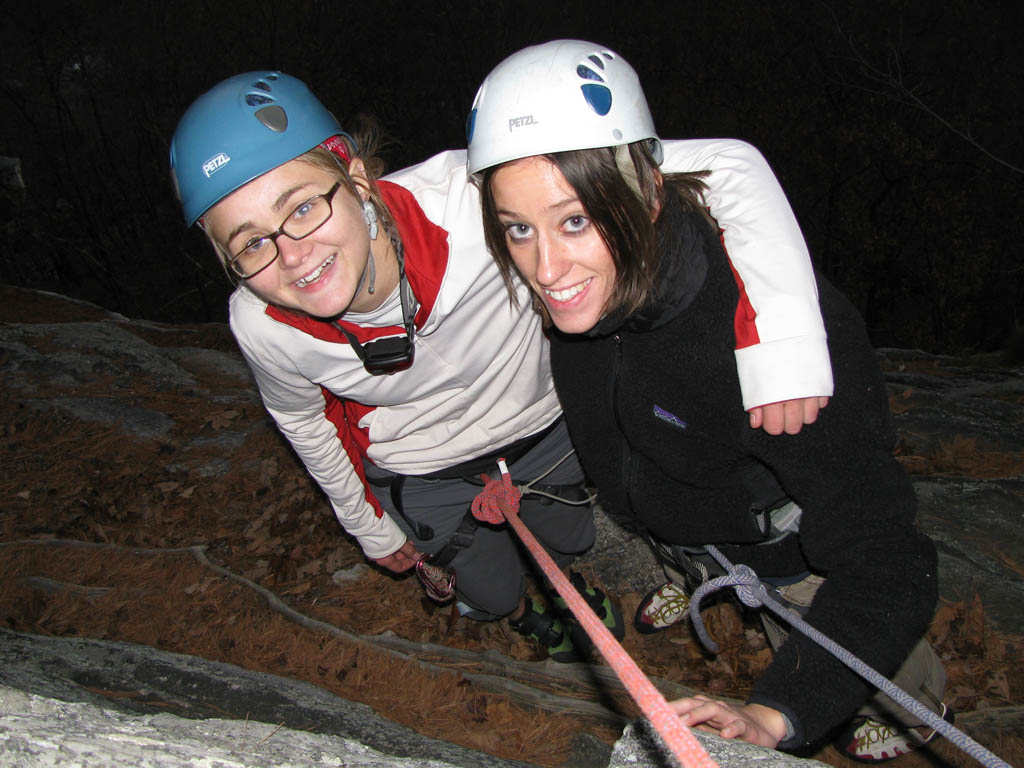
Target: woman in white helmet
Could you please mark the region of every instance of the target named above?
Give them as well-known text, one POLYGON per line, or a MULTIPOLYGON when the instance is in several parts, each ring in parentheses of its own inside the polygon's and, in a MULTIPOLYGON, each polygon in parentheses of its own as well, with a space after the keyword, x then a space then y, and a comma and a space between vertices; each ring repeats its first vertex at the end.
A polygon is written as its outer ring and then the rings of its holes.
MULTIPOLYGON (((553 376, 577 454, 605 506, 641 520, 678 578, 643 600, 635 621, 642 632, 662 630, 682 615, 666 616, 667 594, 680 599, 718 566, 703 547, 713 543, 733 561, 750 565, 814 626, 885 674, 898 671, 897 683, 939 713, 946 676, 923 636, 937 599, 935 546, 914 527, 915 499, 910 484, 893 456, 886 389, 861 321, 851 304, 821 280, 821 304, 839 396, 810 428, 782 439, 748 427, 739 404, 749 402, 743 377, 746 342, 773 332, 787 343, 786 317, 768 329, 754 310, 762 272, 737 265, 731 222, 711 219, 707 206, 717 173, 663 173, 662 150, 635 72, 617 53, 588 42, 558 41, 522 50, 501 63, 481 85, 470 118, 468 166, 480 183, 486 240, 511 290, 524 281, 532 290, 534 304, 550 326, 553 376)), ((868 684, 808 638, 765 621, 777 652, 743 706, 697 697, 674 703, 684 721, 765 746, 805 749, 845 726, 836 741, 845 754, 860 760, 881 761, 918 747, 931 733, 881 694, 869 701, 868 684)), ((787 361, 757 359, 784 374, 787 361)), ((814 313, 798 304, 792 317, 814 313)), ((711 200, 712 216, 724 210, 711 200)))
MULTIPOLYGON (((447 152, 384 179, 375 179, 373 148, 352 139, 301 81, 279 72, 249 72, 229 78, 198 98, 181 119, 171 145, 171 167, 188 224, 200 223, 238 287, 230 299, 230 326, 253 372, 266 408, 328 497, 339 520, 373 562, 398 573, 415 566, 435 598, 457 597, 463 614, 480 619, 507 617, 519 632, 537 638, 553 658, 569 661, 579 656, 558 615, 536 607, 524 596, 527 567, 510 532, 477 525, 467 510, 479 487, 479 473, 493 470, 497 456, 505 457, 519 478, 543 483, 524 499, 522 517, 563 567, 594 542, 593 521, 550 377, 547 342, 538 317, 527 306, 511 307, 501 277, 484 246, 477 189, 467 179, 464 152, 447 152)), ((738 200, 742 187, 769 206, 781 197, 758 153, 739 143, 691 142, 676 146, 678 168, 722 165, 724 198, 738 200)), ((780 388, 752 367, 747 380, 771 394, 762 403, 798 398, 792 417, 803 423, 802 397, 828 393, 828 360, 817 354, 780 388)), ((808 269, 800 235, 784 228, 770 243, 795 238, 781 248, 792 272, 808 269)), ((606 596, 576 578, 576 582, 619 635, 622 623, 606 596)), ((795 428, 780 405, 774 429, 795 428)), ((735 220, 748 219, 750 238, 765 232, 739 209, 735 220)), ((820 325, 816 315, 807 321, 812 345, 820 325)), ((803 304, 813 303, 813 287, 804 289, 803 304)), ((745 250, 752 263, 761 257, 753 248, 745 250)))

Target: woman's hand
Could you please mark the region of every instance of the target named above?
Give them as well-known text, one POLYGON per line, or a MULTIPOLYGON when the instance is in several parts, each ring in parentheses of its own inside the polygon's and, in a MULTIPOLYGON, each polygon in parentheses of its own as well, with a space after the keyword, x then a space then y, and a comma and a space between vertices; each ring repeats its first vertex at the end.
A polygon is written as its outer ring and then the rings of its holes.
POLYGON ((748 411, 750 418, 750 426, 755 429, 762 428, 770 435, 779 435, 785 433, 791 435, 797 434, 805 424, 811 424, 816 421, 819 411, 827 406, 830 398, 823 396, 818 396, 779 402, 753 408, 748 411))
POLYGON ((403 572, 413 567, 422 555, 416 549, 410 541, 407 540, 396 552, 381 558, 377 558, 372 561, 383 567, 394 572, 403 572))
POLYGON ((774 749, 787 736, 787 726, 784 718, 778 711, 758 704, 741 705, 737 706, 699 696, 674 701, 669 704, 677 714, 684 725, 715 733, 723 738, 735 738, 757 745, 774 749))

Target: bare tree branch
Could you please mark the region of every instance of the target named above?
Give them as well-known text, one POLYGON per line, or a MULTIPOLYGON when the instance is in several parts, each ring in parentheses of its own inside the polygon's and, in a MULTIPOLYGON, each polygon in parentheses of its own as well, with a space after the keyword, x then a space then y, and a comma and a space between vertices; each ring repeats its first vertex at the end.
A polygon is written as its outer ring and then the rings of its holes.
POLYGON ((885 69, 875 65, 859 50, 851 35, 846 33, 834 12, 832 14, 837 34, 847 45, 852 55, 852 61, 856 63, 867 78, 882 87, 876 90, 848 83, 851 87, 888 97, 898 102, 915 108, 923 112, 996 163, 1016 173, 1024 173, 1024 169, 996 155, 972 136, 969 127, 965 130, 961 130, 923 100, 918 94, 920 84, 909 86, 905 79, 901 59, 896 50, 890 44, 890 52, 885 69))

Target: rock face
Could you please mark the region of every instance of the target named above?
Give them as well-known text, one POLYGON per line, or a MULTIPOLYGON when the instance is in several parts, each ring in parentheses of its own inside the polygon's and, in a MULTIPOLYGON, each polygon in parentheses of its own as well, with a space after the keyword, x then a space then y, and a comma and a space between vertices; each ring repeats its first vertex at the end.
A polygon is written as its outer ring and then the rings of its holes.
MULTIPOLYGON (((187 656, 124 643, 45 637, 0 631, 0 764, 17 768, 72 765, 135 768, 182 768, 198 764, 255 768, 305 768, 315 766, 461 768, 528 768, 526 763, 508 761, 426 737, 377 715, 370 707, 339 699, 312 685, 187 656)), ((721 766, 768 768, 818 764, 700 733, 701 744, 721 766)), ((576 766, 664 766, 657 743, 630 728, 611 754, 597 750, 577 755, 576 766)))
POLYGON ((342 700, 311 684, 254 672, 237 667, 124 643, 46 637, 0 631, 0 708, 4 737, 0 739, 0 764, 14 766, 68 765, 111 766, 186 766, 205 759, 212 764, 298 768, 311 765, 507 767, 520 765, 423 736, 376 714, 369 706, 342 700))
POLYGON ((939 555, 940 595, 950 601, 969 599, 975 592, 981 597, 992 625, 1013 634, 1024 634, 1024 613, 1019 609, 1024 599, 1024 371, 1024 366, 1009 367, 1000 356, 986 356, 967 360, 885 348, 878 352, 890 390, 900 450, 911 475, 919 504, 919 526, 935 541, 939 555))
MULTIPOLYGON (((51 638, 0 631, 0 763, 13 766, 76 765, 174 766, 196 764, 254 766, 361 765, 374 766, 503 766, 518 764, 428 738, 376 715, 368 706, 344 701, 313 685, 123 643, 51 638), (240 720, 218 719, 227 711, 240 720)), ((249 372, 223 327, 180 329, 133 321, 50 294, 31 294, 34 317, 17 316, 0 306, 0 355, 10 407, 57 412, 75 420, 114 426, 166 453, 174 442, 173 465, 211 479, 223 474, 229 458, 245 439, 245 427, 236 428, 231 409, 260 408, 249 372), (215 429, 202 432, 160 406, 163 399, 172 398, 221 407, 215 429)), ((1024 634, 1024 579, 1024 368, 1004 366, 994 357, 964 360, 896 350, 880 350, 900 439, 899 454, 912 475, 920 506, 920 527, 936 541, 940 555, 941 596, 956 601, 980 594, 991 624, 1007 633, 1024 634)), ((644 591, 659 581, 659 571, 642 536, 599 513, 599 545, 584 558, 611 591, 644 591)), ((664 765, 631 730, 610 757, 601 745, 581 743, 573 766, 664 765)), ((721 765, 789 765, 794 758, 700 735, 721 765)), ((25 307, 25 293, 4 288, 0 298, 25 307)))
POLYGON ((162 768, 182 768, 199 764, 259 768, 305 768, 313 766, 336 766, 350 768, 416 767, 443 768, 461 764, 417 757, 405 758, 386 755, 350 739, 307 733, 259 722, 215 719, 189 720, 170 715, 130 716, 89 705, 42 698, 7 688, 0 688, 0 727, 6 732, 0 746, 0 759, 11 768, 54 766, 162 768))

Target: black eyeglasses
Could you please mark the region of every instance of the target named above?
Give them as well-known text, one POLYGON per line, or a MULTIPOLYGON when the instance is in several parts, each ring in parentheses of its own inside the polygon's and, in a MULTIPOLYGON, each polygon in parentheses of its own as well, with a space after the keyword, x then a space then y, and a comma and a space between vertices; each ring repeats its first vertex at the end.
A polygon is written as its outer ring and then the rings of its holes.
POLYGON ((264 236, 252 238, 246 243, 244 248, 233 256, 229 263, 230 269, 239 277, 244 279, 253 277, 271 265, 279 256, 277 238, 283 235, 297 241, 307 237, 324 225, 333 216, 332 199, 341 185, 338 180, 328 192, 311 197, 294 208, 278 229, 264 236))

